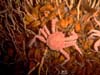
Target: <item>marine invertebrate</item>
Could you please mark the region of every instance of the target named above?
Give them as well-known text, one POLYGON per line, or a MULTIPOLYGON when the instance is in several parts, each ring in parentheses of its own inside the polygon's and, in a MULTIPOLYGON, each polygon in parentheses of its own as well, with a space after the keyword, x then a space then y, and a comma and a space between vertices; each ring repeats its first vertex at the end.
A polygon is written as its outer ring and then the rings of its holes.
MULTIPOLYGON (((88 34, 92 34, 87 38, 91 39, 92 37, 92 39, 96 37, 100 37, 100 31, 98 30, 90 30, 92 31, 88 32, 88 34)), ((95 42, 94 47, 94 48, 97 53, 99 50, 99 48, 98 48, 100 45, 100 39, 99 39, 95 42)))
POLYGON ((40 28, 39 33, 40 34, 36 35, 35 36, 32 40, 29 45, 30 48, 35 41, 36 39, 37 38, 44 43, 52 50, 60 52, 63 56, 64 55, 65 58, 66 56, 67 60, 67 61, 71 59, 70 58, 69 54, 65 51, 62 49, 67 48, 73 46, 74 46, 79 53, 82 54, 81 50, 80 49, 77 44, 78 35, 76 34, 74 30, 72 31, 70 36, 69 37, 65 37, 65 34, 63 32, 56 30, 56 22, 59 20, 57 18, 53 19, 52 18, 51 24, 52 28, 51 29, 52 33, 50 33, 50 32, 45 25, 41 30, 40 28))

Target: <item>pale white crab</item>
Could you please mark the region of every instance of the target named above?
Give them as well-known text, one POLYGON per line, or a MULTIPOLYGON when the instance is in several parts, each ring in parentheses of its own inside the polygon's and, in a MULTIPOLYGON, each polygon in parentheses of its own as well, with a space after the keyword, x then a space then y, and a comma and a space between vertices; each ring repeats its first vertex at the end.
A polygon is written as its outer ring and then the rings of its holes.
MULTIPOLYGON (((92 34, 87 38, 91 39, 92 38, 93 39, 97 37, 100 37, 100 31, 98 30, 92 30, 88 32, 88 34, 92 34)), ((99 51, 100 43, 100 39, 99 39, 95 42, 94 47, 95 51, 98 52, 99 51)))
POLYGON ((56 18, 54 19, 52 19, 51 24, 52 28, 51 29, 52 33, 50 33, 50 32, 46 26, 46 24, 41 30, 40 28, 39 33, 40 34, 36 35, 35 36, 30 43, 29 46, 30 48, 32 46, 36 39, 37 38, 44 43, 52 50, 53 50, 60 52, 66 59, 67 57, 67 61, 71 59, 70 58, 69 54, 65 51, 62 49, 69 47, 74 46, 79 53, 82 54, 81 50, 80 49, 77 44, 78 35, 76 34, 74 30, 71 32, 71 36, 67 37, 65 37, 65 34, 63 32, 56 30, 56 22, 59 20, 56 18))

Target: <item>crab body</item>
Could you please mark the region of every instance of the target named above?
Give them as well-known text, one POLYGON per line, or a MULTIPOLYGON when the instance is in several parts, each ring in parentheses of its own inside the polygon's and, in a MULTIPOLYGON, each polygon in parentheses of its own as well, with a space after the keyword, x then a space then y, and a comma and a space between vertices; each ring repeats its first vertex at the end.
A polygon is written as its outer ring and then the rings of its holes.
POLYGON ((63 48, 64 48, 65 44, 64 42, 65 40, 64 41, 65 38, 63 33, 61 32, 56 32, 52 34, 48 37, 47 41, 47 45, 48 45, 50 49, 55 50, 59 50, 63 48), (52 38, 52 39, 51 40, 51 38, 52 38))

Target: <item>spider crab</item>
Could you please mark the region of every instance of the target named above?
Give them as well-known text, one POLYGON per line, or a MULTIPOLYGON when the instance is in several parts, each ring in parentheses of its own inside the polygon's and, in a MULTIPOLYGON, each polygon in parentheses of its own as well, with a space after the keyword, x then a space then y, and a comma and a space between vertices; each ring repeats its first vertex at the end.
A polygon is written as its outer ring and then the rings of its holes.
MULTIPOLYGON (((96 37, 100 37, 100 31, 98 30, 92 30, 88 32, 88 34, 92 34, 87 38, 92 39, 90 38, 94 39, 96 37)), ((100 45, 100 39, 99 39, 95 42, 94 47, 94 49, 97 53, 99 50, 99 48, 98 48, 100 45)))
POLYGON ((54 19, 52 19, 51 24, 52 28, 51 29, 52 33, 50 33, 50 32, 46 26, 46 24, 41 30, 40 28, 39 33, 40 34, 36 35, 35 36, 31 41, 29 45, 29 47, 31 47, 35 41, 36 39, 36 38, 43 42, 44 43, 52 50, 60 52, 66 59, 68 62, 70 59, 70 58, 69 54, 65 51, 62 49, 67 48, 73 46, 75 47, 78 52, 82 55, 82 53, 80 49, 77 44, 78 35, 76 34, 74 30, 71 32, 71 36, 67 37, 65 37, 65 34, 63 32, 56 30, 56 22, 59 20, 56 18, 54 19))

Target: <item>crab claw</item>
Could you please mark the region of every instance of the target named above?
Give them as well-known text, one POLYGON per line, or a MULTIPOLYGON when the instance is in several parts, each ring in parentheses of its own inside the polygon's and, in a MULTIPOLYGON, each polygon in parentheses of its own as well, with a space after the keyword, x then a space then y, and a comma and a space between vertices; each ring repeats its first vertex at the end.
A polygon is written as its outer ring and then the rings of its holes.
POLYGON ((64 40, 67 41, 73 41, 78 39, 78 36, 74 30, 71 32, 71 36, 68 37, 64 40))
POLYGON ((79 38, 78 37, 77 33, 73 30, 71 33, 73 36, 75 40, 79 38))

